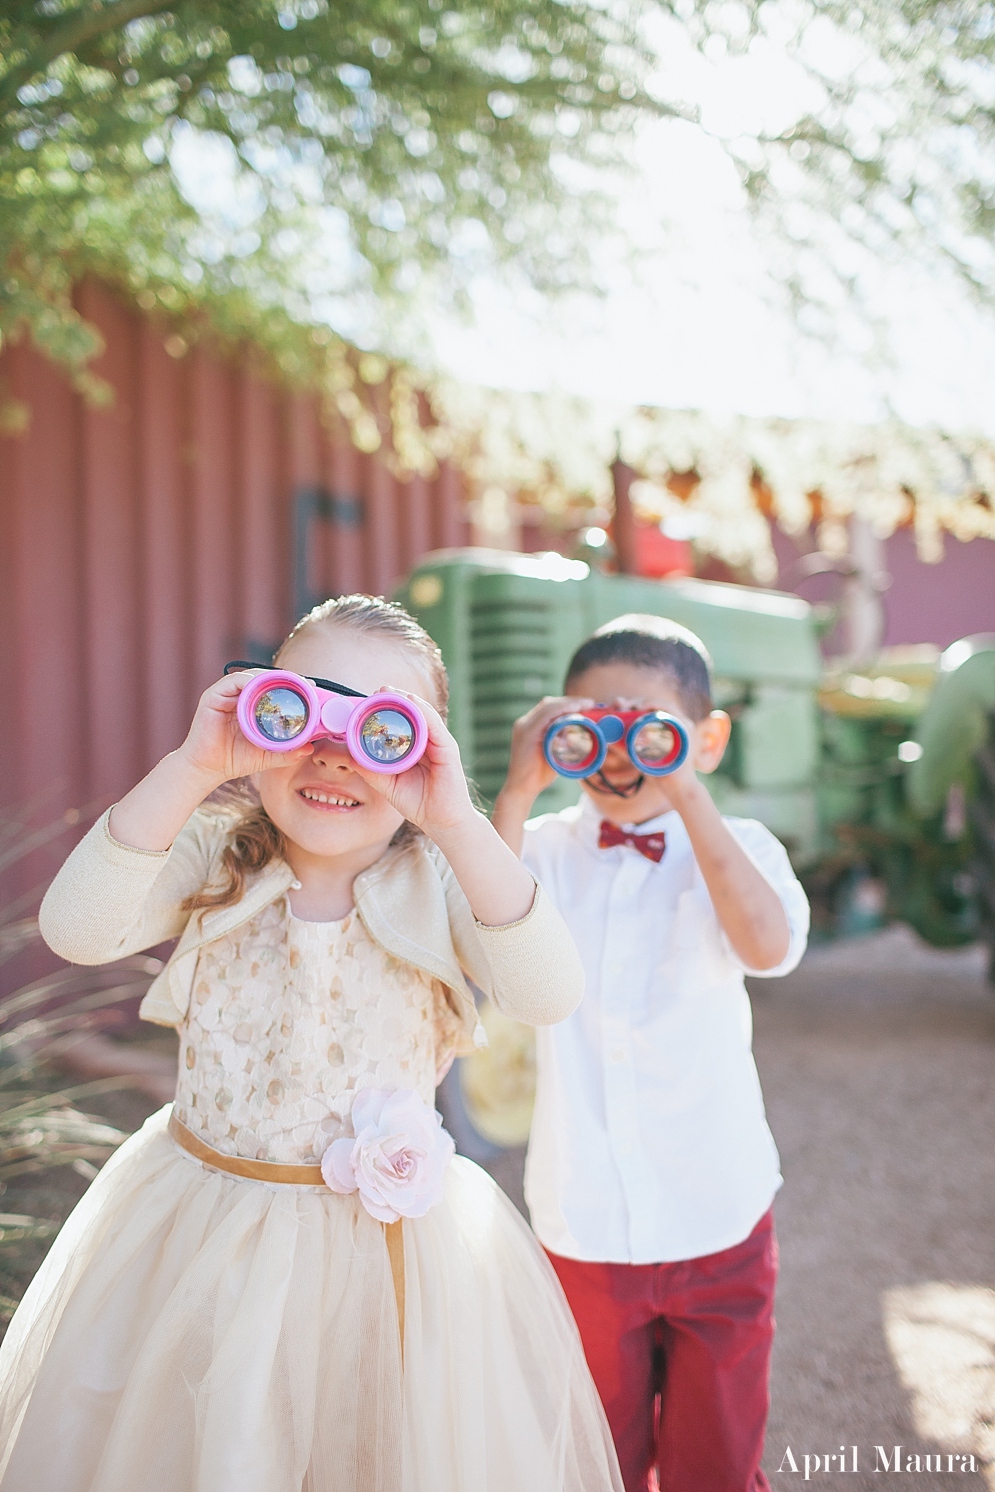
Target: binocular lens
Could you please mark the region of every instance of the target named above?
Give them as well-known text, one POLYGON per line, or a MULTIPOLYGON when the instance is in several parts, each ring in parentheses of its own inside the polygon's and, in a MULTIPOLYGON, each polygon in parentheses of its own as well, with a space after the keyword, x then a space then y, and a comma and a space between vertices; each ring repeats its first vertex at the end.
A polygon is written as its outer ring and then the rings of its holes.
POLYGON ((275 687, 263 691, 254 704, 253 713, 255 723, 262 735, 273 742, 282 742, 294 739, 305 730, 309 717, 308 702, 294 690, 286 687, 275 687))
POLYGON ((552 735, 549 741, 548 750, 554 766, 574 770, 584 765, 598 755, 599 742, 594 732, 586 726, 574 722, 563 726, 552 735))
POLYGON ((679 743, 673 728, 661 721, 649 721, 637 731, 630 745, 631 756, 637 764, 645 766, 651 770, 666 765, 679 751, 679 743))
POLYGON ((359 737, 364 753, 375 761, 386 764, 400 763, 409 755, 415 744, 415 726, 407 716, 396 710, 384 708, 373 712, 363 722, 359 732, 359 737))

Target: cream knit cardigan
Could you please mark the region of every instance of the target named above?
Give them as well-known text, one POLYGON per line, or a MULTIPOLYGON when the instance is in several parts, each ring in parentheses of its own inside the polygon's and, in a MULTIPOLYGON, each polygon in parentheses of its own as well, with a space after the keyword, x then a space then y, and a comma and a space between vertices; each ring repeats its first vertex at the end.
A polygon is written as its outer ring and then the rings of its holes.
MULTIPOLYGON (((156 1023, 177 1027, 186 1017, 200 949, 251 919, 293 885, 293 870, 279 859, 248 880, 241 900, 233 906, 190 914, 181 909, 184 899, 216 881, 233 819, 229 812, 204 807, 195 812, 168 851, 152 852, 123 845, 111 836, 106 812, 69 856, 44 897, 39 916, 40 931, 51 950, 72 963, 103 964, 178 937, 169 962, 143 999, 140 1015, 156 1023)), ((409 844, 391 848, 354 882, 355 904, 367 932, 384 950, 446 984, 463 1025, 462 1053, 487 1043, 468 983, 476 985, 505 1015, 534 1026, 554 1024, 572 1013, 582 999, 584 978, 579 956, 563 920, 538 885, 530 912, 514 924, 492 927, 477 923, 448 863, 434 844, 420 836, 409 844)))

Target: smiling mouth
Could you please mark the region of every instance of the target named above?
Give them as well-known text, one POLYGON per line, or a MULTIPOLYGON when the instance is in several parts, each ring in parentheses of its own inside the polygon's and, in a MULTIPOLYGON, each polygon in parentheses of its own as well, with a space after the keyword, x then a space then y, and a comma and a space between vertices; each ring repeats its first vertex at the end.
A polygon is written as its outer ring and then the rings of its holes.
POLYGON ((298 795, 311 805, 321 808, 352 809, 362 806, 361 802, 352 797, 346 795, 327 792, 313 788, 301 788, 298 795))

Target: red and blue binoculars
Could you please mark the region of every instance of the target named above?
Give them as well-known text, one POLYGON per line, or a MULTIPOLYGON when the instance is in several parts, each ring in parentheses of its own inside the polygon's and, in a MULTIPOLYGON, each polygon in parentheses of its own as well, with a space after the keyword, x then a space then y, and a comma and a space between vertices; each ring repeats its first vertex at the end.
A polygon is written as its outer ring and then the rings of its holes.
POLYGON ((686 729, 675 717, 658 710, 616 710, 606 707, 597 707, 585 712, 561 716, 550 724, 544 737, 543 750, 547 763, 562 777, 581 779, 594 775, 602 768, 610 745, 623 741, 630 759, 640 772, 652 776, 664 776, 678 769, 687 758, 690 743, 686 729))
MULTIPOLYGON (((247 683, 238 697, 237 720, 243 735, 254 745, 270 752, 287 752, 321 738, 344 741, 353 760, 369 771, 393 775, 413 767, 422 757, 428 742, 427 724, 420 710, 404 697, 387 690, 367 696, 326 679, 316 680, 285 670, 268 668, 247 683)), ((227 665, 225 672, 262 665, 234 663, 227 665)))

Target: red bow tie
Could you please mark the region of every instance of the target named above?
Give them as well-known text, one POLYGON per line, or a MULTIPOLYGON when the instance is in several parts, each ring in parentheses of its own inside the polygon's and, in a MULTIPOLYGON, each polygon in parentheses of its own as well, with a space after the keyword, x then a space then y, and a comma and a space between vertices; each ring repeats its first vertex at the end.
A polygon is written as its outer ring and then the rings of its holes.
POLYGON ((646 858, 656 863, 661 862, 665 849, 665 834, 661 831, 646 835, 642 835, 622 830, 610 821, 602 819, 599 834, 599 848, 607 848, 623 845, 634 849, 646 858))

